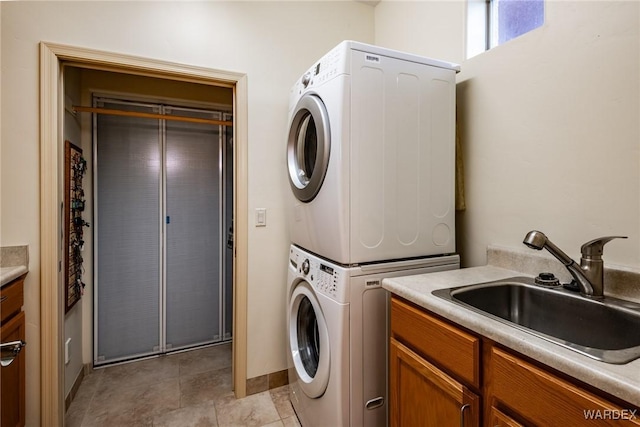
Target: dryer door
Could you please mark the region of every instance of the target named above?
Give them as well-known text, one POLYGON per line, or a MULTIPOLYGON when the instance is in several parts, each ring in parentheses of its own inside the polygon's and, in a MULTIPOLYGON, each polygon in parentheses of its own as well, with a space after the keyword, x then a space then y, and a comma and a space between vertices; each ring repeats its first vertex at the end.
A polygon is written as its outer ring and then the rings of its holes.
POLYGON ((295 107, 290 125, 287 149, 287 161, 289 173, 289 179, 292 190, 297 199, 303 202, 309 202, 315 198, 321 187, 328 168, 330 149, 330 130, 328 114, 322 101, 317 95, 309 93, 303 96, 295 107))
POLYGON ((321 397, 327 388, 330 372, 330 351, 327 325, 318 300, 311 286, 303 280, 295 288, 291 296, 289 308, 289 339, 290 349, 299 384, 304 393, 311 398, 321 397))

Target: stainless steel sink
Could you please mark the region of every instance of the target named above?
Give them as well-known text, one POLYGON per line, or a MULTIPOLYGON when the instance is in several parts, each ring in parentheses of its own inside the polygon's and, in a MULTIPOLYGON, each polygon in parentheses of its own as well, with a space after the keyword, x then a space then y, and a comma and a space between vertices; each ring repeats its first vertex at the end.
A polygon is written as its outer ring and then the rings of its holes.
POLYGON ((485 283, 433 291, 434 295, 445 299, 487 316, 578 352, 595 359, 609 363, 622 364, 640 357, 640 304, 608 297, 599 300, 586 298, 577 293, 561 288, 546 288, 535 284, 534 279, 526 277, 514 277, 507 279, 485 283))

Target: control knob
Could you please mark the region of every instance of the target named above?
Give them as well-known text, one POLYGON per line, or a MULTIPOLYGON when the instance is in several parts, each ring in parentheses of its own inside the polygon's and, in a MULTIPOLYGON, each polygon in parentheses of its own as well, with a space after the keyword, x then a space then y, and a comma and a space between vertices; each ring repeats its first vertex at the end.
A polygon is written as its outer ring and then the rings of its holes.
POLYGON ((309 85, 311 78, 310 72, 309 74, 308 72, 304 74, 302 78, 302 84, 305 88, 309 85))
POLYGON ((308 259, 305 259, 302 264, 302 271, 304 275, 307 275, 309 273, 310 269, 310 263, 308 259))

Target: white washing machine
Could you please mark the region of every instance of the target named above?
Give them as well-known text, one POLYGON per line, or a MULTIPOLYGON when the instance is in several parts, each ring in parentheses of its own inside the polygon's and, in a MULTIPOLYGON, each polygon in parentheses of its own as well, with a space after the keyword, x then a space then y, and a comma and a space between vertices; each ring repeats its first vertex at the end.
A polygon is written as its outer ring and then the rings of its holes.
POLYGON ((294 85, 290 94, 289 129, 287 148, 288 175, 293 195, 289 222, 292 243, 343 265, 376 261, 455 253, 454 206, 455 138, 455 73, 460 70, 457 65, 346 40, 332 50, 310 68, 294 85))
POLYGON ((290 400, 303 427, 386 426, 388 414, 387 388, 388 344, 388 293, 380 286, 383 278, 429 273, 460 268, 458 255, 417 259, 409 261, 372 264, 346 268, 291 245, 288 269, 288 308, 287 315, 290 400))

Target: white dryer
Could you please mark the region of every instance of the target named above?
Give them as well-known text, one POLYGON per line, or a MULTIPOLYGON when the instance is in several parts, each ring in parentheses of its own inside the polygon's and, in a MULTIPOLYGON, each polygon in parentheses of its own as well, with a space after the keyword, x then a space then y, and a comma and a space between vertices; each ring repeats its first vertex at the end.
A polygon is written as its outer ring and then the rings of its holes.
POLYGON ((460 268, 458 255, 425 258, 408 261, 372 264, 346 268, 291 245, 288 269, 288 300, 287 323, 290 400, 303 427, 386 426, 388 414, 387 388, 388 344, 388 293, 380 286, 383 278, 421 274, 460 268))
POLYGON ((455 138, 455 74, 459 70, 458 65, 346 40, 332 50, 309 69, 294 85, 290 94, 289 129, 287 148, 288 175, 293 195, 289 222, 291 241, 309 251, 344 265, 376 261, 455 253, 454 204, 455 138))

